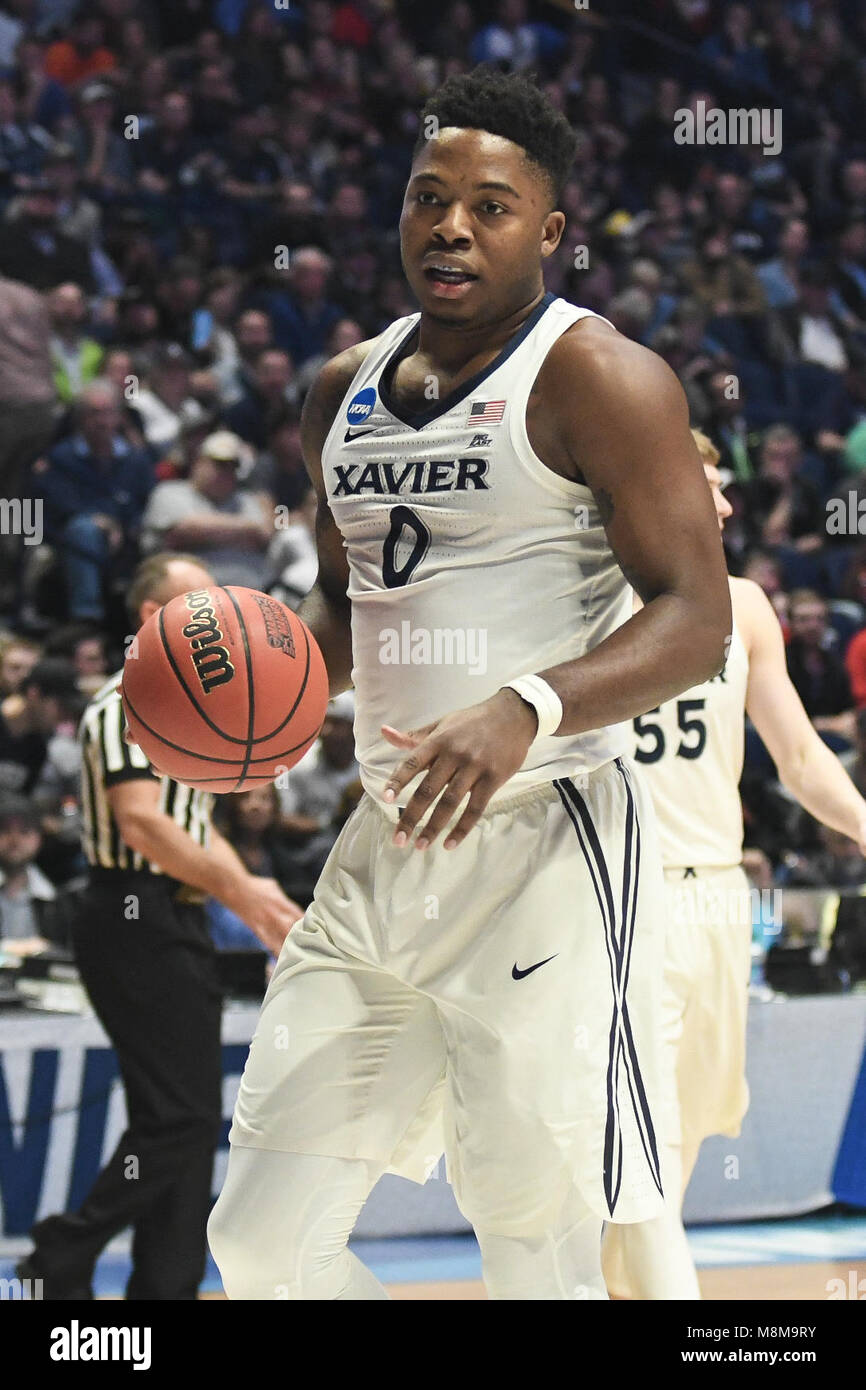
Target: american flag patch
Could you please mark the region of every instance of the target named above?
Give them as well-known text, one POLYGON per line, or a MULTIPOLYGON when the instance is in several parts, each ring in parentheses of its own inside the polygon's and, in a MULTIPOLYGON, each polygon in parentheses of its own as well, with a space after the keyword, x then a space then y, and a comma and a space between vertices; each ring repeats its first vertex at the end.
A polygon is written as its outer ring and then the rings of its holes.
POLYGON ((473 425, 501 423, 506 405, 506 401, 478 401, 472 402, 467 422, 473 425))

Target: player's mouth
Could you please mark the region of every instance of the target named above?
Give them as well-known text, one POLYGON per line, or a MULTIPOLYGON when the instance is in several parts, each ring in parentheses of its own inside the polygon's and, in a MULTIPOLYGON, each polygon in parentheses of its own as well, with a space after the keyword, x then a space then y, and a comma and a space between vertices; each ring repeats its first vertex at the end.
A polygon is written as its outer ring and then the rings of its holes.
POLYGON ((452 299, 462 297, 479 277, 461 268, 450 266, 443 262, 432 262, 424 267, 424 275, 430 285, 434 296, 452 299))

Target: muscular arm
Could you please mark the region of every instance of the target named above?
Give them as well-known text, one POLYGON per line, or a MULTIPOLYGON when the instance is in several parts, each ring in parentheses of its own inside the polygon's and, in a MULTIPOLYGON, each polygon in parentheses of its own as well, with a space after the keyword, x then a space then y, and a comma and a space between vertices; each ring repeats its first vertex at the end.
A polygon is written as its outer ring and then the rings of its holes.
POLYGON ((259 522, 247 517, 206 515, 187 518, 168 528, 163 537, 163 543, 173 549, 201 545, 232 545, 244 548, 263 549, 269 544, 272 532, 264 521, 259 522))
POLYGON ((311 630, 322 652, 328 673, 331 697, 350 688, 352 664, 350 602, 347 596, 349 572, 343 540, 328 504, 321 463, 322 448, 337 411, 354 376, 370 349, 372 341, 366 341, 336 356, 321 369, 305 399, 301 423, 302 446, 306 467, 317 496, 316 537, 319 569, 317 581, 297 612, 311 630))
POLYGON ((208 849, 202 848, 159 807, 160 784, 150 777, 120 782, 107 790, 107 796, 124 842, 158 865, 169 875, 216 898, 231 910, 254 931, 267 949, 277 953, 292 926, 302 915, 302 910, 285 895, 275 880, 257 877, 249 873, 231 846, 217 830, 211 827, 208 849))
POLYGON ((749 664, 746 710, 775 763, 780 780, 806 810, 824 824, 849 836, 863 847, 866 840, 866 804, 836 756, 821 739, 809 719, 787 671, 782 633, 773 607, 758 586, 747 580, 734 580, 734 604, 736 620, 748 650, 749 664))
POLYGON ((574 477, 592 487, 609 542, 626 578, 643 600, 643 608, 587 655, 539 673, 556 690, 565 711, 558 733, 574 734, 632 718, 720 672, 732 623, 725 560, 711 497, 689 428, 686 399, 673 373, 658 356, 600 325, 563 336, 544 383, 545 394, 557 411, 560 431, 574 465, 574 477))
POLYGON ((229 906, 247 880, 247 871, 235 853, 216 831, 211 832, 214 841, 222 841, 222 852, 202 848, 169 816, 159 808, 160 783, 152 777, 119 782, 107 790, 107 797, 123 840, 131 848, 157 864, 172 877, 214 896, 229 906))

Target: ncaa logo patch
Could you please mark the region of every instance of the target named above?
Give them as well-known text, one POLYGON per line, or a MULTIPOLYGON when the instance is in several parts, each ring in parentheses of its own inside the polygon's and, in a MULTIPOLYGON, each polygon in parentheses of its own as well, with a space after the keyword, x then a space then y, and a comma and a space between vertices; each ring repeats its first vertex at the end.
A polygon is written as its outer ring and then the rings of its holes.
POLYGON ((372 411, 376 400, 376 391, 374 387, 369 387, 360 391, 354 396, 347 409, 347 420, 350 425, 357 425, 366 420, 372 411))

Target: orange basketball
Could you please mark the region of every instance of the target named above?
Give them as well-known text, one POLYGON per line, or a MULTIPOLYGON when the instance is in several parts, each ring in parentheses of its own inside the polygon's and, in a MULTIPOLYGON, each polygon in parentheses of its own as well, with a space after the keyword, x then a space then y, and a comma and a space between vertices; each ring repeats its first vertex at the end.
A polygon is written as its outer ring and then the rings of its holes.
POLYGON ((233 792, 268 784, 299 761, 318 736, 328 703, 328 679, 320 649, 303 621, 278 600, 250 588, 213 586, 177 596, 149 618, 128 648, 121 688, 125 715, 131 734, 156 769, 189 786, 218 793, 233 792))

